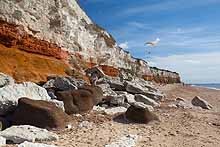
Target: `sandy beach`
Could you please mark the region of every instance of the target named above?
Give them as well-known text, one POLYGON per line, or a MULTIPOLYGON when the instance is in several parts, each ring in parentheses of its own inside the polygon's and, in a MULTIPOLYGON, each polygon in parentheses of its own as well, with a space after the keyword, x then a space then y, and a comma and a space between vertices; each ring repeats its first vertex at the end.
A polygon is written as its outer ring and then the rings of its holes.
POLYGON ((220 91, 210 89, 195 87, 178 85, 173 85, 159 86, 159 89, 163 91, 167 96, 161 104, 161 107, 156 109, 156 114, 160 117, 160 122, 152 122, 148 124, 140 124, 128 123, 115 119, 112 117, 104 115, 91 113, 79 118, 76 117, 78 121, 75 121, 75 126, 70 130, 66 131, 58 132, 60 139, 58 142, 52 142, 50 143, 58 146, 75 147, 102 147, 111 142, 113 142, 125 135, 132 134, 138 135, 137 147, 146 147, 150 146, 157 147, 215 147, 219 146, 220 142, 220 107, 219 109, 220 101, 220 91), (171 108, 168 105, 173 103, 177 97, 180 97, 190 101, 194 96, 200 96, 204 99, 208 101, 214 108, 210 110, 198 109, 193 109, 171 108), (77 127, 80 123, 85 120, 91 122, 91 126, 87 127, 77 127))

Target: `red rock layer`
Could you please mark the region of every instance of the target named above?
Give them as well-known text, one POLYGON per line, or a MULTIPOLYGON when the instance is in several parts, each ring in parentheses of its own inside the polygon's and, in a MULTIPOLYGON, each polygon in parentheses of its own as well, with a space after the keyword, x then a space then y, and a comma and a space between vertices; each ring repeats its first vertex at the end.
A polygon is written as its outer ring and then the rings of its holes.
MULTIPOLYGON (((47 56, 53 57, 59 59, 65 59, 68 57, 68 53, 64 51, 59 47, 56 45, 43 40, 41 40, 26 33, 23 28, 22 26, 13 25, 3 21, 0 21, 0 43, 8 47, 11 47, 16 46, 17 49, 23 50, 27 52, 34 53, 47 56)), ((38 33, 36 32, 32 30, 33 33, 38 33)))
MULTIPOLYGON (((104 65, 99 65, 100 69, 101 68, 105 75, 107 75, 113 77, 118 77, 120 72, 119 69, 112 66, 104 65)), ((89 62, 88 64, 87 62, 87 66, 91 68, 92 67, 96 65, 97 64, 93 63, 89 62)))
POLYGON ((0 72, 2 72, 14 77, 17 82, 29 81, 38 82, 42 81, 46 81, 47 76, 52 74, 59 75, 66 75, 65 71, 69 69, 69 68, 67 64, 66 64, 62 61, 55 58, 31 53, 20 50, 14 47, 13 48, 9 48, 1 44, 0 45, 0 72))
MULTIPOLYGON (((75 56, 77 61, 81 66, 82 68, 87 69, 85 68, 90 68, 96 65, 98 64, 94 63, 95 60, 92 58, 89 59, 89 61, 85 61, 83 55, 82 55, 79 53, 75 53, 74 56, 75 56)), ((113 77, 115 77, 119 76, 120 71, 119 70, 119 69, 112 66, 106 65, 99 65, 99 66, 103 71, 106 75, 113 77)), ((75 69, 80 68, 75 65, 73 65, 73 67, 77 68, 75 69)))
POLYGON ((113 67, 114 66, 100 65, 101 68, 106 75, 113 77, 118 77, 119 75, 119 70, 118 69, 113 67))

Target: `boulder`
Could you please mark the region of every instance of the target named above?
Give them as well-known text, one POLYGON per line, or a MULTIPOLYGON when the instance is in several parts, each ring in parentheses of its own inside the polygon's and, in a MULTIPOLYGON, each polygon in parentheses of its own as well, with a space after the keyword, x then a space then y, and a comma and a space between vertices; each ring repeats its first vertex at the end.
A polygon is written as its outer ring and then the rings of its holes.
POLYGON ((184 98, 179 97, 174 100, 176 101, 184 101, 182 102, 186 101, 184 98))
POLYGON ((98 112, 104 113, 104 110, 107 108, 99 106, 94 106, 92 110, 98 112))
POLYGON ((108 115, 113 115, 125 113, 127 110, 127 108, 123 107, 111 107, 113 108, 108 108, 104 110, 104 113, 108 115))
POLYGON ((86 74, 89 78, 90 82, 92 85, 96 85, 98 80, 104 77, 105 75, 101 68, 97 67, 99 66, 95 66, 91 68, 90 68, 86 70, 85 69, 86 74))
POLYGON ((126 97, 126 101, 130 104, 135 103, 136 102, 135 97, 133 94, 126 94, 125 97, 126 97))
POLYGON ((192 109, 193 107, 191 103, 187 101, 184 101, 180 100, 175 102, 177 103, 175 105, 179 108, 188 109, 192 109))
POLYGON ((78 84, 76 79, 74 79, 70 77, 64 77, 58 76, 53 78, 52 78, 43 85, 44 88, 49 89, 55 89, 59 91, 69 90, 73 89, 77 89, 78 84))
POLYGON ((197 96, 193 98, 191 102, 194 106, 198 106, 204 109, 211 109, 212 107, 212 105, 211 105, 206 101, 198 96, 197 96))
POLYGON ((138 83, 141 87, 146 88, 150 89, 148 90, 152 92, 157 92, 158 91, 155 87, 155 86, 151 84, 147 81, 141 78, 135 78, 133 81, 133 82, 138 83))
POLYGON ((18 145, 18 147, 57 147, 54 145, 50 145, 39 143, 34 143, 26 141, 18 145))
POLYGON ((125 114, 126 119, 128 119, 130 121, 137 123, 147 123, 154 120, 159 120, 159 118, 147 107, 143 105, 140 105, 134 104, 132 105, 128 108, 128 109, 125 114))
POLYGON ((138 136, 136 135, 127 135, 125 136, 124 136, 114 142, 111 143, 107 145, 104 146, 106 147, 135 147, 138 139, 138 136))
POLYGON ((155 111, 154 110, 154 109, 151 105, 147 105, 142 102, 137 102, 130 104, 138 108, 146 108, 151 112, 155 111))
POLYGON ((156 101, 159 101, 161 100, 166 96, 162 94, 158 91, 159 92, 152 92, 148 91, 148 92, 141 93, 144 95, 156 101))
POLYGON ((98 106, 94 106, 93 109, 93 111, 99 112, 103 114, 112 115, 121 114, 126 112, 127 108, 123 107, 114 107, 106 108, 98 106))
POLYGON ((33 142, 38 141, 57 141, 59 136, 54 133, 50 132, 45 129, 38 128, 33 126, 26 125, 22 125, 20 126, 13 126, 1 132, 0 131, 0 136, 1 136, 7 139, 6 140, 16 144, 23 143, 25 141, 33 142))
POLYGON ((118 95, 124 95, 129 94, 125 91, 116 91, 114 92, 118 95))
POLYGON ((14 84, 15 82, 13 78, 3 73, 0 73, 0 88, 4 87, 5 86, 14 84))
POLYGON ((92 110, 93 106, 98 104, 98 103, 102 101, 103 97, 103 93, 101 88, 96 86, 82 86, 84 87, 80 87, 76 90, 60 91, 56 93, 57 96, 60 101, 61 99, 64 103, 65 112, 68 114, 72 114, 88 112, 88 111, 92 110))
POLYGON ((9 85, 2 88, 0 88, 0 115, 5 115, 9 112, 14 111, 15 107, 16 108, 18 101, 19 98, 24 97, 28 97, 34 100, 43 100, 47 101, 51 100, 50 96, 47 93, 46 89, 43 88, 39 86, 34 83, 30 82, 23 82, 25 83, 9 85))
POLYGON ((5 138, 1 136, 0 137, 0 146, 5 146, 6 144, 6 138, 5 138))
POLYGON ((169 104, 168 107, 171 108, 179 108, 175 105, 177 104, 169 104))
POLYGON ((110 99, 110 104, 116 106, 123 106, 125 102, 125 96, 123 95, 118 95, 120 96, 115 96, 110 99))
POLYGON ((70 119, 68 115, 61 109, 57 107, 54 103, 40 100, 33 100, 26 98, 20 98, 18 102, 18 105, 15 111, 12 116, 12 124, 15 125, 30 125, 42 128, 53 129, 62 129, 66 127, 68 122, 70 119))
POLYGON ((109 80, 109 84, 112 89, 116 91, 125 91, 125 87, 123 83, 118 80, 109 80))
POLYGON ((144 104, 154 106, 152 107, 160 106, 160 104, 158 103, 152 99, 151 99, 144 95, 140 94, 136 94, 135 96, 135 100, 138 102, 143 102, 144 104))
POLYGON ((102 84, 96 85, 101 88, 103 92, 103 95, 107 97, 112 97, 117 96, 116 92, 115 92, 111 89, 109 84, 108 83, 104 83, 102 84))
POLYGON ((126 90, 128 92, 134 94, 141 94, 149 90, 147 89, 149 88, 145 88, 145 89, 138 84, 139 83, 135 83, 127 81, 123 84, 125 84, 126 90))

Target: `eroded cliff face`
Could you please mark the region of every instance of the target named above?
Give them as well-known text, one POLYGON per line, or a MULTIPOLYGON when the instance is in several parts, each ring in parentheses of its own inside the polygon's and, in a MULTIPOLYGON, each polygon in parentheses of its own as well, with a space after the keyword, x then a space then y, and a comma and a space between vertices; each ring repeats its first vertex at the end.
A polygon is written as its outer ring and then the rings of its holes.
POLYGON ((177 83, 181 83, 181 79, 179 74, 178 73, 167 70, 156 68, 158 67, 150 67, 151 73, 153 74, 149 75, 143 75, 143 78, 149 81, 154 81, 158 83, 170 84, 177 83))
MULTIPOLYGON (((119 76, 121 68, 122 69, 128 70, 138 76, 153 76, 153 72, 145 61, 133 58, 130 54, 118 47, 114 38, 103 29, 92 22, 75 0, 27 0, 0 0, 0 43, 5 50, 23 53, 31 57, 37 55, 44 59, 37 59, 42 61, 47 60, 49 68, 47 72, 43 70, 38 73, 36 77, 42 77, 33 80, 44 80, 46 75, 51 74, 66 74, 65 71, 73 68, 79 70, 87 68, 99 63, 105 74, 112 76, 119 76), (59 62, 62 66, 55 65, 59 62), (62 69, 58 71, 58 67, 62 69)), ((33 76, 22 76, 27 78, 17 79, 20 80, 32 80, 33 76)), ((16 75, 0 67, 1 71, 8 73, 14 76, 16 75)), ((31 70, 21 70, 24 75, 29 74, 31 70)), ((7 63, 7 59, 1 59, 1 63, 7 63)), ((25 67, 26 64, 19 64, 18 67, 25 67)), ((32 65, 31 58, 30 58, 27 63, 32 65)), ((8 67, 11 71, 13 71, 13 67, 8 67)), ((13 59, 13 56, 7 57, 13 59)), ((0 52, 1 56, 4 52, 0 52)), ((37 62, 33 65, 37 66, 37 62)))

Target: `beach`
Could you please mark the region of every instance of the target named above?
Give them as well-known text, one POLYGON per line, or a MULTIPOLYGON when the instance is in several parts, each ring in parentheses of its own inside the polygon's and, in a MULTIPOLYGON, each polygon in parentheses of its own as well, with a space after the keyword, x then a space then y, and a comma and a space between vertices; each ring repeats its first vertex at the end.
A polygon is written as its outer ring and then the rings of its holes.
POLYGON ((156 109, 156 114, 160 117, 160 122, 152 122, 145 124, 125 123, 125 122, 116 120, 112 117, 104 115, 95 115, 92 113, 82 116, 75 126, 79 125, 83 121, 87 121, 91 122, 91 127, 75 127, 71 130, 67 131, 58 132, 60 139, 58 142, 51 142, 51 143, 59 146, 78 147, 76 146, 85 147, 102 147, 111 142, 117 141, 121 137, 128 134, 133 134, 138 135, 137 147, 147 147, 149 146, 156 147, 217 147, 220 143, 220 107, 219 109, 220 101, 220 91, 205 88, 186 86, 181 85, 183 84, 175 84, 171 85, 159 86, 159 89, 166 94, 166 98, 161 103, 161 107, 156 109), (175 108, 169 107, 168 105, 173 103, 177 97, 185 98, 184 99, 189 101, 195 96, 199 96, 209 102, 213 107, 211 110, 207 110, 196 108, 191 109, 175 108))

